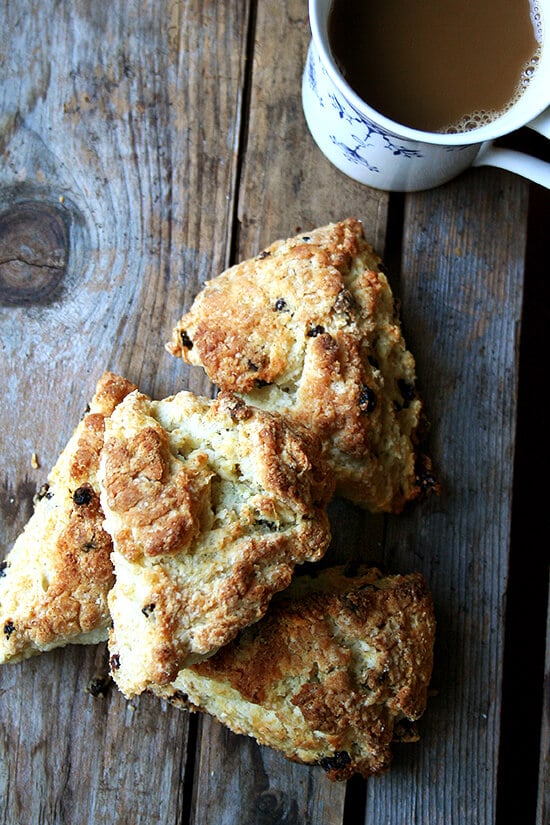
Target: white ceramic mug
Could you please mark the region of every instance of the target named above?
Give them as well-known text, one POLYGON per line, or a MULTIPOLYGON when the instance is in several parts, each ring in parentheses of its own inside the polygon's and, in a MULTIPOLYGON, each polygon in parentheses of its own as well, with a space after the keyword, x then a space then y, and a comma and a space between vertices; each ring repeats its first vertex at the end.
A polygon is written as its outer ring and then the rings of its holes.
POLYGON ((309 0, 309 16, 312 35, 302 81, 302 103, 307 124, 315 141, 325 156, 339 169, 354 180, 372 187, 389 191, 412 191, 433 188, 455 177, 470 166, 490 165, 512 171, 550 189, 550 163, 516 151, 495 147, 494 140, 527 125, 550 139, 550 49, 548 30, 550 23, 550 0, 538 0, 545 28, 539 64, 533 77, 518 101, 499 117, 489 123, 470 131, 452 134, 425 132, 399 124, 380 114, 359 97, 347 83, 332 56, 328 41, 327 24, 332 0, 309 0))

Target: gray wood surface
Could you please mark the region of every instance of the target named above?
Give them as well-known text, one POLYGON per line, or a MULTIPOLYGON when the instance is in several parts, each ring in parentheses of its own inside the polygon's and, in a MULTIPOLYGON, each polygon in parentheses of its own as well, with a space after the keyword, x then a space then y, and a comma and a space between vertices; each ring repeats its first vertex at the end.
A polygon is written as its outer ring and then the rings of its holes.
POLYGON ((509 176, 471 173, 445 188, 407 198, 401 275, 397 289, 401 297, 406 337, 416 356, 420 390, 424 395, 431 424, 430 446, 444 488, 441 496, 388 521, 385 537, 385 561, 392 569, 421 569, 433 588, 438 619, 436 663, 432 686, 437 693, 423 724, 423 743, 419 754, 409 748, 392 771, 378 783, 368 783, 366 824, 382 822, 391 799, 391 823, 494 822, 499 749, 504 613, 510 539, 517 376, 517 331, 520 318, 525 237, 526 190, 523 183, 509 176))
POLYGON ((417 359, 419 383, 432 424, 430 443, 444 493, 395 518, 373 518, 338 500, 330 506, 335 541, 329 559, 365 558, 403 572, 421 570, 433 589, 438 619, 434 696, 421 723, 421 743, 396 747, 394 765, 386 777, 331 784, 320 769, 297 765, 206 718, 192 718, 145 695, 129 703, 115 691, 94 699, 86 688, 106 667, 106 648, 69 648, 0 669, 0 822, 6 825, 189 823, 193 825, 433 825, 495 822, 502 676, 504 610, 508 569, 524 252, 527 227, 527 183, 501 171, 475 170, 433 192, 396 197, 357 185, 332 168, 315 147, 301 115, 300 82, 309 36, 306 1, 112 0, 109 4, 78 1, 0 0, 0 440, 0 558, 31 514, 32 497, 75 426, 103 369, 115 369, 158 398, 185 387, 211 395, 213 390, 199 370, 187 369, 163 350, 172 326, 206 279, 280 237, 353 214, 363 220, 368 238, 391 265, 390 280, 401 301, 406 338, 417 359))

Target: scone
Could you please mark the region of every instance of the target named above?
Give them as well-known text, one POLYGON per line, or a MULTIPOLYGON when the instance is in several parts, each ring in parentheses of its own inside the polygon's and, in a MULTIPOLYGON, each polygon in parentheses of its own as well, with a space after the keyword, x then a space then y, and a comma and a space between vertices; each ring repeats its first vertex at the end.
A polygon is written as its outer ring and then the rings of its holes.
POLYGON ((169 684, 181 669, 230 641, 241 628, 262 617, 273 594, 288 586, 296 564, 321 558, 329 545, 330 533, 325 507, 333 492, 333 481, 322 459, 317 440, 308 433, 298 433, 280 417, 249 407, 240 399, 224 392, 214 401, 185 391, 158 402, 138 392, 129 395, 108 420, 100 470, 101 501, 107 530, 113 538, 116 581, 108 599, 113 625, 110 640, 110 659, 113 678, 126 697, 138 694, 153 684, 169 684))
POLYGON ((110 619, 106 595, 113 583, 113 571, 110 555, 112 547, 110 537, 104 530, 97 483, 100 450, 103 444, 104 422, 124 396, 135 389, 135 385, 111 373, 105 373, 98 382, 89 410, 82 419, 37 496, 33 514, 0 567, 0 620, 3 631, 0 637, 0 662, 17 661, 38 653, 70 643, 93 643, 107 638, 110 619))
POLYGON ((427 460, 419 454, 417 443, 423 407, 416 390, 415 361, 404 340, 394 299, 380 260, 365 239, 361 222, 351 218, 290 239, 275 242, 255 258, 240 263, 208 282, 176 326, 168 350, 190 364, 202 366, 211 380, 222 389, 242 394, 248 404, 280 413, 317 433, 324 445, 324 454, 335 474, 337 493, 374 512, 400 512, 405 504, 433 484, 427 460))
POLYGON ((181 671, 172 684, 152 691, 180 707, 208 712, 234 732, 253 736, 259 743, 276 749, 294 761, 321 765, 333 781, 346 779, 356 772, 365 776, 382 773, 390 766, 392 739, 416 740, 418 736, 409 721, 419 719, 425 709, 432 669, 435 622, 431 597, 421 574, 382 576, 377 569, 361 568, 355 576, 347 576, 344 568, 328 568, 315 578, 296 576, 287 591, 274 598, 264 619, 242 631, 234 641, 205 661, 181 671))

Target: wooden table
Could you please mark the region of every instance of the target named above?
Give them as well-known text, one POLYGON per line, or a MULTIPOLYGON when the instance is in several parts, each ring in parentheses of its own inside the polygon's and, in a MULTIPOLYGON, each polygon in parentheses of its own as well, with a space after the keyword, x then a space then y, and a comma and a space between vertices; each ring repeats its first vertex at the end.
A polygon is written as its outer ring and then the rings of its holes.
POLYGON ((2 0, 0 7, 0 377, 1 558, 31 514, 33 496, 80 417, 100 374, 107 368, 122 373, 157 398, 186 387, 206 395, 214 392, 199 370, 186 369, 163 350, 173 325, 205 280, 280 237, 352 215, 362 219, 368 239, 386 259, 431 422, 430 446, 444 493, 395 517, 369 517, 340 501, 331 505, 335 559, 360 557, 402 572, 422 570, 432 587, 438 617, 434 693, 421 724, 421 743, 396 747, 393 769, 381 778, 330 784, 321 769, 296 765, 205 718, 192 717, 147 696, 128 702, 115 690, 100 699, 86 691, 92 678, 105 670, 106 646, 59 650, 0 670, 0 820, 7 825, 110 823, 191 823, 195 825, 414 825, 486 825, 501 821, 548 825, 548 705, 543 693, 547 584, 546 486, 533 479, 534 468, 548 461, 546 408, 540 393, 549 386, 540 351, 547 348, 548 274, 540 253, 547 243, 548 192, 502 170, 473 170, 435 191, 393 196, 355 184, 329 165, 311 140, 301 112, 300 82, 309 36, 306 0, 109 0, 2 0))

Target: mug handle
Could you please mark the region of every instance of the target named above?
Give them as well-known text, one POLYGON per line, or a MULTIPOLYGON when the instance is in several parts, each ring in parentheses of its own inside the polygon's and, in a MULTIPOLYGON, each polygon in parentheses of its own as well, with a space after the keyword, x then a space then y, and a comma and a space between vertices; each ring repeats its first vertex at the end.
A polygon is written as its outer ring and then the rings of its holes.
MULTIPOLYGON (((491 166, 507 170, 520 175, 550 190, 550 163, 514 150, 494 147, 492 140, 483 144, 472 166, 491 166)), ((550 107, 533 120, 527 126, 545 137, 550 139, 550 107)))

